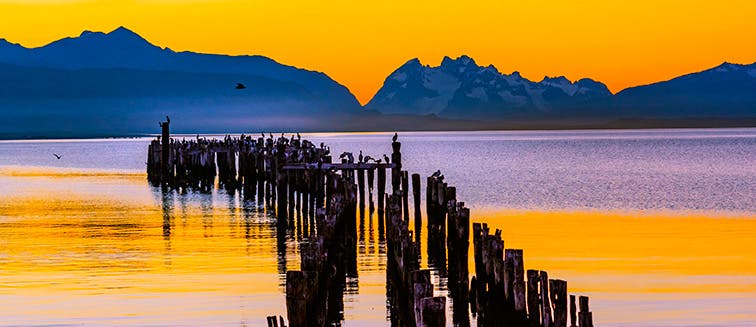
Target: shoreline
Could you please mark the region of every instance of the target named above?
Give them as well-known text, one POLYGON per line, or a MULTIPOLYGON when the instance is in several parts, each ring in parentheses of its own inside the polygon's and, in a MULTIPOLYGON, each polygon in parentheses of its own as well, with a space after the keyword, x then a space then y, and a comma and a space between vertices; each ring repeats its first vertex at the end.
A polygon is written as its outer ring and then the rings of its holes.
MULTIPOLYGON (((355 129, 333 130, 322 129, 306 130, 268 130, 264 132, 279 133, 297 133, 295 132, 326 134, 331 133, 335 134, 346 133, 378 133, 411 132, 502 132, 510 131, 515 132, 582 131, 638 130, 726 129, 747 129, 756 128, 756 118, 751 118, 720 120, 703 118, 695 121, 682 122, 662 120, 619 120, 601 124, 565 125, 514 124, 510 126, 495 127, 498 123, 479 122, 480 125, 466 126, 456 129, 430 128, 403 128, 399 126, 394 129, 376 128, 359 130, 355 129), (658 124, 643 125, 652 121, 658 124), (728 124, 715 124, 723 121, 728 124)), ((104 134, 99 133, 89 134, 67 134, 59 135, 42 133, 44 134, 0 134, 0 142, 11 141, 45 141, 107 139, 112 139, 116 140, 145 138, 158 136, 160 134, 152 133, 104 134)), ((261 131, 244 131, 204 132, 198 133, 179 130, 173 135, 224 135, 255 134, 261 131)))

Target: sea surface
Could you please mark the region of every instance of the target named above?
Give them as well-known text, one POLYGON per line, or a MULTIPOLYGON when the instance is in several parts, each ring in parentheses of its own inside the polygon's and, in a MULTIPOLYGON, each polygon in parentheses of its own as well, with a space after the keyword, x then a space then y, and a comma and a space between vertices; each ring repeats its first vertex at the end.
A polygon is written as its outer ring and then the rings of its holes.
MULTIPOLYGON (((404 168, 425 177, 440 169, 449 184, 457 187, 457 198, 471 208, 471 220, 501 229, 506 248, 523 248, 526 269, 547 270, 550 278, 567 279, 569 293, 590 296, 595 326, 756 326, 756 129, 714 129, 399 133, 404 168)), ((0 141, 0 325, 207 325, 262 326, 267 315, 285 315, 285 271, 299 269, 298 245, 302 235, 290 230, 284 242, 277 242, 275 218, 261 205, 220 189, 211 193, 165 194, 147 184, 145 165, 150 137, 125 139, 49 140, 0 141)), ((358 224, 358 277, 349 280, 344 300, 344 326, 388 326, 386 302, 385 244, 380 241, 376 215, 367 214, 358 224)), ((307 139, 328 144, 336 155, 346 151, 379 157, 390 152, 391 133, 319 133, 302 135, 307 139)), ((446 295, 444 278, 433 273, 436 295, 446 295)), ((427 267, 427 254, 422 252, 422 267, 427 267)))

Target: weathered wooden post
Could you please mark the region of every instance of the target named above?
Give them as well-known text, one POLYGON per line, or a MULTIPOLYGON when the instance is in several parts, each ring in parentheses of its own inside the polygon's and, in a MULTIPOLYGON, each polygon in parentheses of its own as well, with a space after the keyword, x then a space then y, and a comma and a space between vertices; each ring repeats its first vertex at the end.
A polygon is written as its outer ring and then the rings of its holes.
POLYGON ((412 189, 414 205, 414 211, 415 233, 417 234, 421 230, 422 224, 421 202, 420 195, 421 191, 420 178, 420 174, 414 173, 416 174, 412 174, 412 189))
POLYGON ((379 166, 377 173, 377 197, 378 213, 379 227, 382 231, 383 227, 384 216, 385 210, 385 192, 386 174, 385 167, 379 166))
POLYGON ((285 176, 284 177, 286 180, 287 194, 288 216, 289 220, 293 222, 295 217, 295 204, 296 206, 295 188, 297 179, 296 178, 296 173, 295 169, 290 171, 283 171, 285 176))
POLYGON ((533 326, 539 326, 542 324, 541 317, 541 304, 539 290, 540 276, 538 270, 527 270, 527 296, 528 316, 529 320, 533 326))
POLYGON ((359 202, 359 208, 360 212, 364 211, 365 205, 365 170, 363 169, 357 169, 357 180, 358 184, 359 202))
POLYGON ((567 327, 567 281, 556 279, 549 280, 550 298, 553 309, 553 317, 554 327, 567 327))
POLYGON ((401 171, 402 167, 401 148, 401 142, 395 141, 392 144, 392 148, 393 150, 391 160, 394 165, 393 166, 391 176, 392 190, 392 194, 398 194, 397 191, 399 191, 401 186, 401 179, 402 175, 401 171))
POLYGON ((276 155, 275 176, 277 181, 276 185, 277 195, 277 203, 276 214, 279 226, 287 227, 288 223, 288 208, 287 204, 288 189, 287 171, 282 169, 285 163, 285 145, 279 143, 276 155))
POLYGON ((367 181, 368 193, 369 211, 370 213, 374 212, 375 208, 374 209, 373 194, 373 189, 375 173, 375 170, 376 169, 372 168, 367 170, 367 181))
POLYGON ((409 211, 408 196, 409 192, 408 173, 407 171, 401 171, 402 197, 403 211, 403 215, 405 222, 409 222, 409 211))
POLYGON ((511 286, 511 295, 513 298, 514 307, 521 319, 527 316, 526 306, 526 299, 525 297, 526 287, 524 275, 523 250, 519 249, 507 249, 505 254, 508 265, 511 264, 513 272, 511 286))
POLYGON ((442 327, 446 326, 446 316, 445 312, 446 304, 446 297, 426 297, 421 300, 421 323, 417 326, 428 327, 442 327))
POLYGON ((163 185, 167 185, 170 181, 170 131, 169 127, 170 123, 170 120, 160 123, 162 131, 161 140, 161 181, 163 185))
POLYGON ((548 275, 546 271, 540 271, 540 295, 541 299, 542 319, 542 327, 552 327, 553 322, 552 317, 550 300, 549 291, 549 282, 548 275))
POLYGON ((286 276, 286 300, 288 321, 292 327, 303 326, 323 326, 325 322, 323 313, 318 309, 321 304, 318 298, 319 289, 318 272, 314 271, 287 271, 286 276))
POLYGON ((576 299, 575 295, 570 295, 569 297, 570 313, 570 327, 577 327, 577 316, 576 299))
POLYGON ((592 313, 589 308, 589 298, 586 296, 579 296, 579 310, 578 317, 579 327, 593 327, 592 313))

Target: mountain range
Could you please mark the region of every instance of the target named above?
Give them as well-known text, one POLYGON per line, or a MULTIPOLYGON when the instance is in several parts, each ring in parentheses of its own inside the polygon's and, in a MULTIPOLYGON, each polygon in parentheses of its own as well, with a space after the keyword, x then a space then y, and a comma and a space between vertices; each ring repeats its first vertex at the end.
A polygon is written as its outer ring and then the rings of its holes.
POLYGON ((545 77, 538 83, 522 77, 518 72, 507 74, 500 73, 494 66, 479 66, 467 55, 455 59, 444 57, 439 67, 423 66, 417 58, 408 61, 387 77, 382 87, 366 106, 366 108, 386 113, 417 114, 432 114, 447 118, 484 120, 497 119, 533 120, 542 119, 611 119, 626 118, 667 119, 717 117, 756 117, 756 64, 742 65, 726 63, 708 70, 679 77, 668 81, 625 89, 615 95, 603 83, 586 78, 573 82, 564 77, 545 77))
POLYGON ((543 117, 560 113, 574 114, 592 103, 610 98, 612 94, 604 84, 588 79, 572 82, 563 77, 545 78, 540 82, 534 82, 524 78, 517 72, 510 74, 502 74, 493 66, 482 67, 477 65, 473 59, 467 56, 462 56, 456 59, 444 57, 439 67, 423 66, 418 59, 412 59, 391 74, 385 81, 383 86, 366 106, 366 108, 388 113, 435 114, 442 117, 465 119, 473 118, 478 119, 523 118, 543 117))
POLYGON ((141 133, 155 131, 156 120, 168 114, 185 124, 187 131, 224 131, 241 127, 278 129, 290 127, 305 129, 316 129, 322 127, 321 118, 330 115, 345 116, 365 114, 360 104, 347 88, 321 73, 283 65, 263 56, 233 56, 180 52, 158 47, 128 29, 121 27, 109 33, 84 31, 79 37, 61 39, 39 48, 28 48, 0 39, 0 101, 1 129, 6 133, 22 134, 26 131, 46 131, 64 134, 76 134, 83 130, 93 134, 114 133, 141 133), (243 90, 235 89, 236 82, 248 87, 243 90))
POLYGON ((155 46, 131 30, 121 27, 108 33, 86 31, 77 37, 65 38, 37 48, 28 48, 0 39, 0 137, 116 135, 154 133, 157 120, 168 114, 180 123, 178 132, 225 132, 259 130, 355 130, 543 128, 597 127, 601 124, 624 119, 736 119, 739 125, 753 126, 756 113, 756 65, 723 64, 712 69, 653 84, 630 88, 613 95, 603 83, 589 79, 571 81, 563 77, 545 78, 538 82, 528 80, 518 73, 502 74, 493 66, 480 66, 470 57, 444 58, 439 67, 423 66, 418 59, 411 59, 387 77, 382 87, 366 105, 362 106, 347 88, 322 73, 284 65, 264 56, 234 56, 181 52, 155 46), (235 89, 236 82, 244 84, 246 89, 235 89))

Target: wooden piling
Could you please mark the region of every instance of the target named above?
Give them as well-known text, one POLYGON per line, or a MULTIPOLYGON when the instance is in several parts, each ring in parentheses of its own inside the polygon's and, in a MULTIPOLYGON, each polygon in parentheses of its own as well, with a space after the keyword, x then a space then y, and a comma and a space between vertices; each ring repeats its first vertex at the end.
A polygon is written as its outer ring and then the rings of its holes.
POLYGON ((567 327, 567 315, 568 311, 567 302, 567 281, 556 279, 551 279, 549 282, 549 291, 550 299, 553 310, 553 327, 567 327))
POLYGON ((542 327, 552 327, 553 324, 551 308, 549 292, 549 282, 548 275, 546 271, 540 271, 540 293, 542 316, 542 327))
MULTIPOLYGON (((379 167, 377 171, 377 206, 378 206, 377 210, 378 214, 379 226, 383 226, 385 202, 385 198, 386 172, 384 168, 379 167)), ((380 227, 381 231, 384 228, 380 227)))
POLYGON ((589 308, 589 298, 586 296, 580 296, 579 299, 578 327, 593 327, 593 320, 592 313, 589 308))
POLYGON ((542 323, 541 317, 542 313, 539 289, 540 279, 540 275, 538 270, 533 270, 529 269, 527 272, 527 304, 528 316, 529 320, 533 326, 540 326, 542 323))
POLYGON ((358 169, 357 172, 358 191, 359 193, 359 205, 360 211, 364 211, 365 205, 365 171, 362 169, 358 169))
POLYGON ((401 171, 402 204, 403 204, 403 216, 405 221, 409 223, 409 211, 408 196, 409 192, 408 173, 407 171, 401 171))
POLYGON ((570 323, 570 327, 577 327, 577 316, 576 299, 575 295, 570 295, 570 323))
POLYGON ((170 183, 170 154, 170 128, 169 130, 170 121, 168 120, 160 124, 162 130, 161 149, 161 182, 165 185, 170 183))
POLYGON ((401 172, 402 167, 401 162, 402 162, 401 151, 401 142, 396 142, 396 141, 392 143, 392 151, 391 161, 394 165, 391 172, 392 194, 398 194, 397 192, 400 190, 402 173, 401 172))
POLYGON ((412 174, 412 190, 414 205, 414 224, 416 233, 421 230, 422 224, 422 215, 420 207, 421 207, 420 190, 421 187, 420 182, 420 174, 412 174))

